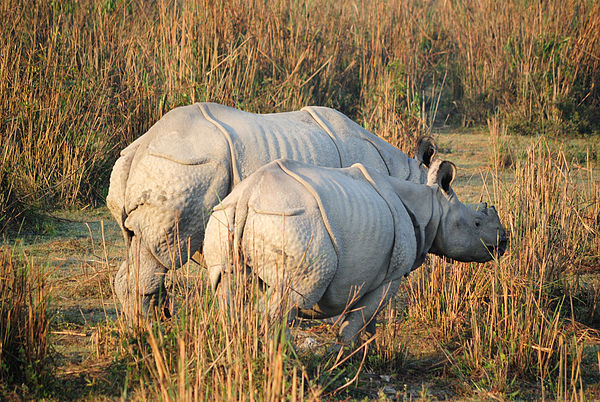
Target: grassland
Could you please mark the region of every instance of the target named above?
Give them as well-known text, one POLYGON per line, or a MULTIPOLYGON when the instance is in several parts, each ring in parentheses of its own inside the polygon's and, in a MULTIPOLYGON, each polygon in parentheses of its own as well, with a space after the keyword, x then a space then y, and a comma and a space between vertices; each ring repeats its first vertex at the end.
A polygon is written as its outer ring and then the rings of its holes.
MULTIPOLYGON (((511 235, 511 251, 500 260, 481 265, 450 263, 434 257, 410 276, 392 304, 381 315, 381 323, 366 352, 362 349, 340 365, 324 352, 335 338, 332 323, 302 321, 290 340, 277 330, 280 326, 265 319, 253 304, 240 304, 235 317, 225 318, 215 307, 202 268, 192 263, 172 275, 171 284, 179 311, 172 320, 133 330, 119 318, 110 283, 125 249, 118 227, 105 208, 56 211, 46 222, 45 233, 22 235, 3 246, 3 253, 13 253, 12 262, 4 264, 3 278, 11 277, 26 262, 32 289, 42 288, 23 309, 46 321, 15 338, 23 345, 38 345, 39 338, 45 340, 44 358, 20 356, 21 377, 1 390, 6 397, 31 396, 50 398, 112 399, 121 397, 137 399, 324 399, 369 398, 482 399, 507 398, 590 399, 599 397, 600 320, 597 307, 600 300, 599 249, 597 238, 600 189, 597 166, 566 163, 562 144, 542 139, 506 136, 507 146, 498 148, 493 129, 445 130, 435 135, 445 158, 454 160, 460 168, 455 191, 466 201, 492 200, 511 235), (522 152, 525 156, 515 157, 512 166, 498 170, 493 166, 504 154, 522 152)), ((18 300, 5 290, 3 300, 18 300)))
POLYGON ((159 1, 149 2, 90 0, 54 2, 5 0, 0 7, 0 123, 0 227, 5 237, 0 253, 0 397, 64 399, 229 399, 426 398, 481 399, 510 398, 589 399, 600 398, 600 322, 598 304, 600 297, 600 187, 598 180, 600 108, 600 5, 593 1, 565 1, 549 6, 545 2, 377 1, 159 1), (341 364, 323 353, 333 334, 329 324, 303 322, 290 341, 275 323, 268 322, 252 304, 240 305, 233 319, 225 317, 214 306, 200 267, 191 265, 171 275, 178 311, 172 320, 133 328, 124 324, 115 307, 110 281, 124 247, 116 226, 102 206, 111 167, 120 149, 146 130, 159 117, 174 106, 207 100, 262 112, 292 110, 310 103, 335 107, 409 153, 417 135, 434 130, 443 156, 459 164, 458 194, 467 201, 487 200, 495 204, 511 236, 511 249, 503 259, 482 265, 448 263, 434 257, 407 279, 395 301, 385 310, 375 339, 341 364))
POLYGON ((65 207, 101 203, 106 190, 110 169, 120 149, 141 134, 165 112, 178 105, 209 100, 257 112, 293 110, 311 104, 331 106, 342 111, 405 150, 410 150, 415 137, 436 122, 449 122, 466 126, 486 124, 488 118, 496 115, 509 130, 516 133, 590 136, 599 131, 600 15, 598 2, 569 0, 553 6, 525 1, 464 3, 460 1, 274 1, 250 1, 243 0, 178 2, 173 0, 142 2, 121 0, 43 1, 5 0, 0 5, 0 39, 0 150, 0 228, 19 226, 26 213, 56 205, 65 207))

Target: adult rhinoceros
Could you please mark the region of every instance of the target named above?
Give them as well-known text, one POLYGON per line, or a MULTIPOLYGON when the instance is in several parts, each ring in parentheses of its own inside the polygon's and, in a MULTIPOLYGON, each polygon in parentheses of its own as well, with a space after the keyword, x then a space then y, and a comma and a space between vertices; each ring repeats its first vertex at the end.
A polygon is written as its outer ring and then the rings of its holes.
POLYGON ((270 114, 255 114, 212 103, 198 103, 174 109, 165 115, 143 135, 123 150, 112 171, 107 204, 123 231, 131 258, 124 260, 115 278, 115 290, 126 311, 130 311, 137 291, 141 296, 142 310, 146 310, 165 294, 164 277, 167 268, 178 267, 187 261, 187 257, 201 248, 206 223, 211 209, 230 192, 239 182, 265 164, 282 157, 301 161, 314 165, 333 167, 346 167, 359 162, 373 170, 415 182, 425 182, 426 169, 436 152, 435 144, 429 137, 419 144, 417 159, 412 159, 396 148, 366 130, 341 113, 325 107, 306 107, 300 111, 270 114))
POLYGON ((280 307, 279 302, 285 293, 293 315, 297 312, 306 317, 324 318, 346 313, 340 329, 341 342, 351 342, 363 327, 374 319, 380 307, 397 292, 401 279, 422 264, 428 252, 458 260, 484 262, 504 253, 507 241, 505 231, 494 208, 483 204, 467 206, 460 202, 450 186, 457 170, 451 162, 434 161, 430 169, 427 185, 416 184, 380 174, 360 164, 340 169, 317 167, 289 160, 277 160, 263 167, 245 180, 216 208, 208 223, 203 253, 213 288, 227 301, 229 293, 228 286, 236 268, 243 265, 268 288, 270 306, 280 307), (243 255, 243 264, 232 264, 231 255, 243 255))

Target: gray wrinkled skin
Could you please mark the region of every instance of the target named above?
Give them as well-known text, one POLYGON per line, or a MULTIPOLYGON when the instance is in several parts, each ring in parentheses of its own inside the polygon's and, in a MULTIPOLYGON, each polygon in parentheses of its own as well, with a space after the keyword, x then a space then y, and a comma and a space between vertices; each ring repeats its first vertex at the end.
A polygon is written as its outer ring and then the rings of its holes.
POLYGON ((134 294, 141 294, 142 312, 165 296, 164 275, 167 269, 180 267, 192 255, 201 248, 206 225, 211 209, 227 196, 238 183, 264 165, 278 158, 288 158, 314 165, 330 167, 346 167, 359 162, 373 170, 402 179, 420 183, 426 182, 427 166, 435 154, 435 146, 430 139, 419 144, 417 160, 410 158, 396 148, 366 130, 339 112, 325 107, 306 107, 300 111, 270 114, 254 114, 211 103, 200 103, 174 109, 165 115, 143 135, 122 151, 113 168, 107 200, 107 205, 120 226, 128 245, 129 257, 122 264, 115 278, 115 290, 127 314, 132 312, 134 294))
MULTIPOLYGON (((494 208, 483 204, 468 206, 461 203, 451 188, 456 168, 452 163, 435 161, 429 170, 428 184, 417 184, 380 174, 360 164, 347 168, 335 169, 311 166, 295 161, 277 160, 262 168, 244 181, 215 209, 208 223, 203 253, 209 272, 212 288, 217 290, 221 301, 227 303, 235 266, 231 261, 231 255, 242 255, 248 270, 266 285, 270 305, 281 309, 280 300, 288 300, 285 311, 290 311, 290 320, 298 311, 302 316, 322 318, 345 314, 340 330, 340 340, 345 343, 353 341, 361 329, 370 324, 373 329, 375 315, 384 303, 397 292, 401 279, 422 264, 428 252, 463 261, 490 261, 496 251, 501 256, 506 248, 506 233, 494 208)), ((273 314, 280 310, 268 310, 273 314)))

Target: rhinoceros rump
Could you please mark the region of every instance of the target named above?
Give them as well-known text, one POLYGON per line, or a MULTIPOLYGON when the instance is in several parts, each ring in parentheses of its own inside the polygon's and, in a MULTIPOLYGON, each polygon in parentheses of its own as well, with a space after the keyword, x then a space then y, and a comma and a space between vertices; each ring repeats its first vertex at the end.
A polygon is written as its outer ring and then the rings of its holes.
POLYGON ((200 250, 204 236, 204 230, 210 211, 220 200, 224 199, 239 182, 265 164, 282 157, 301 161, 314 165, 333 167, 344 167, 359 162, 373 170, 415 182, 425 182, 426 168, 435 154, 435 144, 429 138, 419 143, 417 159, 411 159, 399 150, 366 130, 339 112, 325 107, 307 107, 300 111, 271 114, 254 114, 211 103, 200 103, 174 109, 164 116, 142 136, 123 150, 112 171, 107 204, 120 226, 128 245, 129 259, 124 260, 115 278, 115 291, 128 314, 133 306, 133 295, 140 294, 144 312, 152 304, 158 302, 165 293, 163 278, 167 268, 177 268, 187 261, 188 255, 200 250))
POLYGON ((385 301, 396 293, 402 278, 422 264, 427 253, 433 253, 459 260, 484 262, 493 258, 492 249, 503 255, 506 245, 506 234, 495 210, 484 205, 466 206, 459 201, 451 187, 456 168, 452 163, 436 161, 430 168, 428 184, 415 184, 377 173, 360 164, 340 169, 317 167, 294 161, 278 160, 263 167, 244 181, 215 209, 208 223, 203 253, 213 286, 224 300, 228 299, 228 287, 235 268, 230 256, 241 255, 247 269, 268 286, 272 306, 277 306, 285 292, 292 314, 298 310, 305 316, 322 318, 335 316, 348 311, 341 326, 340 335, 342 342, 352 341, 363 326, 371 321, 385 301))

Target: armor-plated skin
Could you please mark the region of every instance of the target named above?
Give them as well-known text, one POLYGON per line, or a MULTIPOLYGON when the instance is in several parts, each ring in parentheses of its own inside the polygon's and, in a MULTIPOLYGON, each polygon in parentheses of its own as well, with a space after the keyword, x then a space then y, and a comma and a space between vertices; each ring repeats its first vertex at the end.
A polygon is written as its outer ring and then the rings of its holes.
POLYGON ((429 137, 419 144, 418 159, 413 159, 335 110, 322 107, 306 107, 300 111, 270 114, 254 114, 211 103, 199 103, 174 109, 164 116, 142 136, 123 150, 112 171, 107 205, 121 227, 128 246, 129 258, 124 260, 115 278, 115 290, 127 313, 131 313, 136 292, 141 296, 143 312, 165 295, 164 276, 168 268, 177 268, 186 262, 188 257, 201 249, 205 226, 212 208, 225 198, 239 182, 267 163, 282 157, 297 160, 314 165, 333 167, 344 167, 360 162, 374 171, 419 183, 425 182, 427 167, 435 155, 435 145, 429 137))
POLYGON ((456 168, 449 162, 435 161, 429 171, 428 184, 417 184, 377 173, 358 163, 349 168, 335 169, 311 166, 296 161, 278 160, 263 167, 245 180, 215 208, 207 226, 203 253, 213 289, 217 290, 223 302, 229 299, 229 284, 240 264, 232 264, 232 256, 240 255, 248 271, 257 276, 269 290, 269 305, 280 311, 279 301, 287 300, 292 316, 298 311, 304 316, 323 318, 346 313, 339 334, 343 342, 352 342, 363 326, 372 322, 380 307, 397 292, 401 279, 422 264, 428 252, 458 260, 484 262, 492 259, 496 251, 502 256, 506 247, 506 233, 494 208, 486 205, 466 206, 459 201, 451 187, 456 168))

